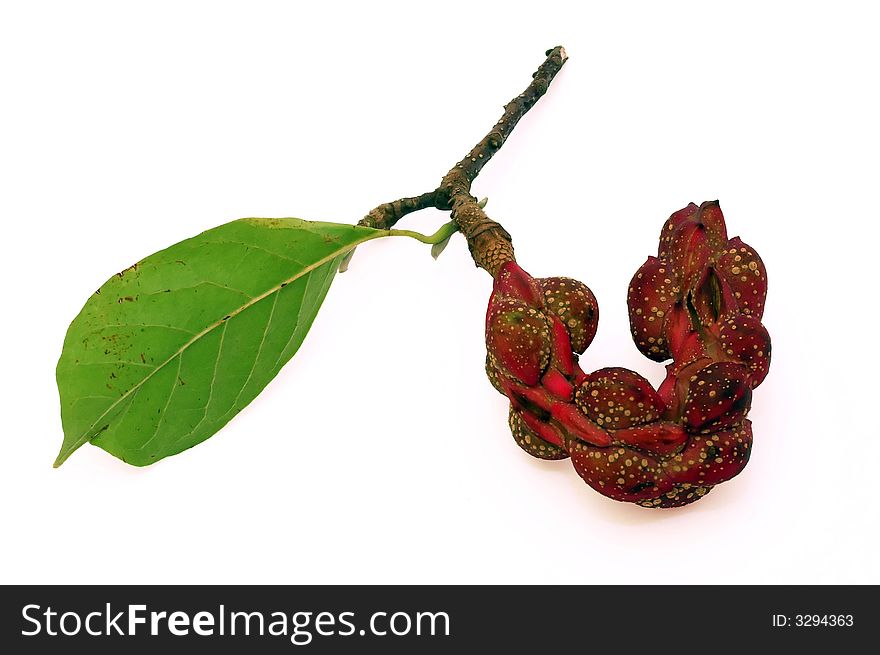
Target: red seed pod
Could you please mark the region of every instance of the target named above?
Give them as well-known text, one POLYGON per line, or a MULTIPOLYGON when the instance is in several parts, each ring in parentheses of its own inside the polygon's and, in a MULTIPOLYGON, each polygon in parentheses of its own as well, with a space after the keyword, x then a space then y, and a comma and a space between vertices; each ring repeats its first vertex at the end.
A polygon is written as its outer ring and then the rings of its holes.
POLYGON ((698 206, 693 203, 689 203, 686 207, 673 213, 665 223, 660 235, 658 251, 658 257, 661 259, 668 259, 675 232, 678 228, 698 212, 698 206))
POLYGON ((733 478, 742 471, 748 462, 751 453, 752 439, 751 421, 745 419, 739 426, 713 433, 693 436, 684 450, 677 455, 665 461, 664 469, 670 479, 677 483, 686 483, 715 485, 733 478))
POLYGON ((582 282, 569 278, 561 277, 537 278, 536 281, 542 290, 544 311, 559 318, 570 336, 571 350, 579 354, 583 353, 590 344, 595 336, 598 324, 599 310, 597 301, 591 290, 582 282))
POLYGON ((601 426, 610 430, 628 428, 649 423, 658 419, 665 409, 665 405, 648 381, 638 374, 627 369, 614 367, 601 369, 589 375, 586 381, 577 391, 575 400, 577 405, 584 414, 601 426))
POLYGON ((740 311, 744 314, 752 316, 760 320, 763 315, 767 291, 767 274, 764 264, 755 250, 741 241, 739 237, 729 240, 721 252, 716 254, 716 267, 719 273, 727 282, 735 296, 740 311))
POLYGON ((710 364, 690 377, 687 398, 683 413, 687 430, 694 432, 714 432, 740 424, 750 408, 751 392, 748 369, 738 363, 722 361, 710 364))
POLYGON ((697 221, 704 227, 709 246, 714 251, 724 246, 728 240, 726 225, 719 203, 716 199, 715 201, 706 201, 701 204, 694 218, 697 221))
POLYGON ((717 200, 704 202, 698 207, 693 203, 671 215, 664 225, 660 237, 660 244, 658 250, 658 256, 662 259, 670 259, 677 240, 683 233, 689 231, 685 226, 689 224, 698 226, 702 231, 711 250, 716 250, 722 247, 727 241, 726 223, 717 200))
POLYGON ((667 409, 663 417, 668 420, 678 421, 682 419, 690 385, 690 378, 714 361, 704 354, 693 359, 676 361, 666 367, 667 375, 663 382, 658 390, 658 394, 666 405, 667 409))
POLYGON ((543 314, 520 300, 494 298, 489 307, 486 324, 486 345, 491 362, 501 373, 530 386, 536 385, 549 361, 551 349, 549 324, 543 314))
MULTIPOLYGON (((533 430, 529 427, 523 419, 523 412, 518 410, 511 406, 509 414, 509 427, 516 442, 521 448, 534 457, 547 460, 556 460, 568 458, 568 454, 563 448, 542 438, 533 430)), ((555 430, 558 437, 561 441, 561 435, 558 430, 551 425, 545 423, 542 432, 547 435, 543 430, 555 430)))
POLYGON ((674 215, 667 222, 661 237, 659 252, 661 257, 669 262, 672 271, 685 289, 692 287, 702 274, 711 257, 712 253, 721 250, 728 241, 725 222, 717 201, 709 201, 694 209, 692 204, 674 215))
POLYGON ((633 502, 653 498, 670 490, 673 485, 666 475, 660 462, 652 456, 624 446, 604 448, 595 448, 576 439, 569 443, 569 452, 575 469, 585 482, 600 493, 615 500, 633 502))
POLYGON ((663 361, 672 357, 664 330, 664 323, 676 300, 681 291, 675 280, 671 275, 667 264, 659 259, 650 256, 636 273, 630 282, 627 300, 631 333, 634 341, 640 351, 647 357, 655 361, 663 361))
POLYGON ((760 320, 766 293, 766 271, 756 252, 736 238, 728 240, 724 218, 717 201, 688 206, 670 216, 661 235, 657 258, 650 256, 631 280, 628 297, 631 334, 641 352, 657 362, 672 358, 664 383, 657 392, 644 377, 623 368, 605 368, 588 375, 580 368, 576 353, 582 353, 595 336, 598 311, 595 297, 583 283, 565 277, 534 279, 512 262, 500 267, 486 319, 487 373, 493 385, 510 399, 509 426, 519 446, 542 460, 570 457, 578 473, 592 487, 609 498, 653 508, 677 507, 697 501, 716 485, 737 475, 748 462, 751 448, 751 424, 747 419, 752 391, 766 376, 770 358, 770 338, 760 320))
POLYGON ((709 262, 712 250, 709 244, 705 229, 702 224, 688 221, 678 228, 673 235, 668 261, 670 271, 680 283, 683 289, 691 288, 696 284, 709 262))
POLYGON ((737 315, 724 323, 720 329, 720 342, 726 356, 748 366, 750 373, 749 385, 752 389, 756 388, 765 378, 769 370, 771 355, 771 343, 769 334, 766 329, 757 318, 751 316, 737 315))

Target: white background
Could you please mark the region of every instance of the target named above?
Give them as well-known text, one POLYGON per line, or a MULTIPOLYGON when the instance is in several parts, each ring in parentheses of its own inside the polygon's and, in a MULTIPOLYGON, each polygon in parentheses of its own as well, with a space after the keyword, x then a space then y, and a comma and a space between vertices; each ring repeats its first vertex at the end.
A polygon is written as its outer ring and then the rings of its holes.
MULTIPOLYGON (((2 450, 0 454, 0 582, 487 583, 785 583, 879 582, 878 541, 877 188, 880 172, 877 16, 869 3, 481 3, 445 1, 441 3, 7 2, 0 11, 0 210, 2 214, 2 450), (146 469, 131 468, 97 448, 85 446, 57 471, 50 467, 62 440, 54 368, 68 323, 105 278, 162 247, 239 216, 288 216, 353 223, 378 203, 429 189, 499 118, 502 104, 524 89, 547 48, 562 43, 571 57, 550 89, 475 183, 474 194, 489 196, 488 212, 512 231, 520 263, 534 275, 569 275, 589 283, 602 304, 599 334, 582 362, 587 370, 612 365, 631 367, 659 383, 663 367, 639 356, 628 335, 625 298, 629 277, 653 250, 664 219, 687 202, 720 198, 732 234, 756 247, 769 268, 770 290, 765 318, 775 346, 770 376, 754 395, 754 456, 744 473, 684 510, 651 511, 610 501, 584 486, 568 462, 542 463, 523 454, 506 431, 506 404, 483 377, 483 318, 492 280, 473 266, 459 236, 437 262, 414 240, 375 241, 360 248, 349 272, 337 279, 300 353, 256 401, 209 442, 146 469)), ((430 233, 445 220, 434 210, 409 217, 400 225, 430 233)))

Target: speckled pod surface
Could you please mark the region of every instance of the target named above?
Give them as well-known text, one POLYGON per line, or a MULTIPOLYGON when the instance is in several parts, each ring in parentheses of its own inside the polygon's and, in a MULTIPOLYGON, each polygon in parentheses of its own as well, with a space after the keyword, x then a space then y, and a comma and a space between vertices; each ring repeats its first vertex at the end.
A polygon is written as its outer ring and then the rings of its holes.
POLYGON ((641 374, 614 366, 586 374, 577 361, 595 337, 599 314, 598 303, 586 284, 566 277, 534 278, 512 261, 499 267, 486 317, 487 373, 494 387, 510 400, 509 426, 517 444, 532 456, 549 460, 569 458, 584 482, 609 498, 652 508, 676 507, 694 502, 744 469, 752 449, 752 426, 747 418, 753 391, 768 374, 771 349, 769 334, 761 322, 767 291, 767 272, 757 252, 737 237, 730 239, 718 202, 708 202, 676 211, 663 225, 657 256, 648 257, 629 284, 628 303, 631 334, 641 353, 655 361, 669 361, 666 379, 656 391, 641 374))

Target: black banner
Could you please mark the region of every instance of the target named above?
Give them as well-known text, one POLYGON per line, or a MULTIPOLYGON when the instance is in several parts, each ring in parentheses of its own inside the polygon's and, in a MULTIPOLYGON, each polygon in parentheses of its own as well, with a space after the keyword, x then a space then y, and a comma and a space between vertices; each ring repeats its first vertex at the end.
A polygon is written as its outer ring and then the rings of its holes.
POLYGON ((857 586, 625 586, 516 586, 472 587, 450 586, 196 586, 21 586, 2 588, 0 647, 7 653, 51 653, 83 648, 90 654, 128 652, 192 653, 194 648, 218 646, 222 640, 249 653, 342 652, 368 651, 420 653, 448 652, 461 647, 491 646, 493 652, 504 648, 545 652, 613 646, 616 652, 685 652, 699 647, 702 652, 725 652, 734 648, 752 648, 757 645, 848 649, 840 652, 857 652, 854 646, 880 638, 875 587, 857 586))

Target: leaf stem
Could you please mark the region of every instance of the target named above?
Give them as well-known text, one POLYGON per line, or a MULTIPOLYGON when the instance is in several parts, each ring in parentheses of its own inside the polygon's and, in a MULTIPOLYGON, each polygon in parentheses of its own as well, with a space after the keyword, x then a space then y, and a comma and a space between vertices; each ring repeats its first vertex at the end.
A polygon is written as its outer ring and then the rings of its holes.
POLYGON ((418 232, 408 230, 390 229, 388 231, 391 236, 406 236, 417 240, 423 243, 432 245, 440 243, 450 238, 455 232, 459 231, 459 225, 454 221, 450 221, 441 226, 433 235, 425 235, 418 232))

